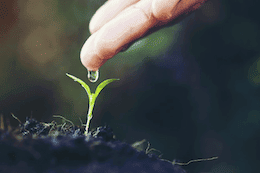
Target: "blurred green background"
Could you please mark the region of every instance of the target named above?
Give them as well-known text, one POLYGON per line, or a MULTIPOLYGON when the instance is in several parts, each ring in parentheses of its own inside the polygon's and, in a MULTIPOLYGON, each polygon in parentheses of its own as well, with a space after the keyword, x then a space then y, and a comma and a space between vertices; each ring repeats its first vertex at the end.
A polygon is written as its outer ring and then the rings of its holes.
MULTIPOLYGON (((61 123, 59 118, 52 118, 52 115, 61 115, 73 121, 76 125, 80 125, 79 116, 84 124, 88 108, 88 100, 84 89, 65 75, 66 72, 76 76, 88 83, 93 91, 100 82, 108 78, 120 78, 120 80, 109 85, 101 92, 97 100, 90 126, 90 129, 107 124, 112 127, 117 138, 130 144, 145 138, 151 143, 151 147, 160 150, 163 154, 162 158, 170 160, 176 159, 180 162, 187 162, 192 159, 219 156, 219 160, 194 163, 183 167, 190 172, 212 172, 216 173, 237 172, 257 172, 260 161, 259 154, 260 118, 260 36, 258 7, 260 2, 256 0, 249 1, 243 0, 210 0, 198 10, 176 25, 162 29, 134 43, 127 51, 120 53, 110 60, 100 68, 100 78, 94 85, 85 78, 87 73, 79 58, 80 51, 85 41, 90 36, 88 24, 95 11, 106 1, 102 0, 0 0, 0 113, 6 117, 11 117, 10 111, 23 122, 26 116, 31 116, 40 121, 49 122, 53 119, 61 123)), ((14 126, 18 125, 17 120, 11 118, 10 123, 14 126)))

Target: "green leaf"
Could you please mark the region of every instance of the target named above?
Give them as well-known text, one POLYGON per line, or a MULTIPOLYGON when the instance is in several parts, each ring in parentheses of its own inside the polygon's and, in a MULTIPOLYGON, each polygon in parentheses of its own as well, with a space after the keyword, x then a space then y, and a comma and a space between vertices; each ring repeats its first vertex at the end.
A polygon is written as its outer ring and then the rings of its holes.
POLYGON ((81 84, 81 85, 86 91, 90 99, 92 96, 92 94, 90 89, 88 85, 80 79, 74 76, 67 73, 66 74, 67 76, 71 78, 75 81, 81 84))
POLYGON ((97 88, 96 89, 94 96, 95 97, 99 96, 98 95, 105 86, 112 82, 116 80, 120 80, 118 79, 108 79, 99 84, 97 88))

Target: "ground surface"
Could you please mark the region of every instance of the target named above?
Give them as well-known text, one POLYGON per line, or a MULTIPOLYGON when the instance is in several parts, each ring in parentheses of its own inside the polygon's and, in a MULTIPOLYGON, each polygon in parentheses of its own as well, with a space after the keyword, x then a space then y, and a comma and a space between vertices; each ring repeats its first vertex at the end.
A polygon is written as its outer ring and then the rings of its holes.
POLYGON ((79 127, 65 124, 61 125, 58 125, 54 122, 48 124, 38 122, 34 119, 26 118, 26 122, 20 125, 18 134, 12 133, 6 130, 0 130, 0 172, 24 172, 31 173, 35 172, 54 173, 58 172, 99 173, 133 173, 185 173, 185 171, 177 165, 172 164, 161 160, 155 155, 147 154, 143 151, 139 151, 128 144, 120 141, 116 139, 111 128, 107 126, 99 127, 94 131, 90 132, 86 138, 83 134, 83 129, 79 127))

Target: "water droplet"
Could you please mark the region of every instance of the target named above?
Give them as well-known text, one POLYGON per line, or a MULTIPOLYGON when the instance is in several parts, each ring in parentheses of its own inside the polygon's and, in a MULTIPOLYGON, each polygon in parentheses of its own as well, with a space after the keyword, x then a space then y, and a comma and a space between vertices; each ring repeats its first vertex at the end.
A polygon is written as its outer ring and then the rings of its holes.
POLYGON ((99 71, 98 70, 96 71, 88 71, 88 75, 87 76, 90 82, 94 82, 93 83, 97 81, 99 76, 99 71))

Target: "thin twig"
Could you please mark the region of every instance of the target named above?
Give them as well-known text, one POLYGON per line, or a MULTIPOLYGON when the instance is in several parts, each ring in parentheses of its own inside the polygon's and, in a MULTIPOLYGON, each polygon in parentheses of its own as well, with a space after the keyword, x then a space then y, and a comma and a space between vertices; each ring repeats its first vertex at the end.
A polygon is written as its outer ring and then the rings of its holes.
POLYGON ((53 117, 58 117, 64 119, 66 121, 70 122, 73 126, 74 128, 74 126, 73 122, 59 115, 53 115, 53 117))
POLYGON ((185 163, 180 163, 173 161, 174 162, 167 161, 169 160, 161 159, 161 160, 169 162, 173 164, 184 165, 186 165, 184 166, 188 165, 193 162, 208 161, 218 159, 218 157, 214 156, 216 157, 214 157, 203 159, 190 160, 189 162, 185 163))
POLYGON ((20 124, 22 124, 20 120, 12 113, 11 114, 13 117, 14 118, 19 121, 20 124))
MULTIPOLYGON (((150 144, 147 140, 148 144, 148 145, 146 149, 146 154, 147 154, 151 151, 157 151, 161 153, 162 155, 161 151, 158 150, 153 148, 149 150, 148 150, 150 146, 150 144)), ((160 156, 161 156, 161 155, 160 154, 160 156)))
POLYGON ((81 126, 86 126, 86 124, 83 124, 83 123, 80 117, 78 117, 81 123, 81 126))

